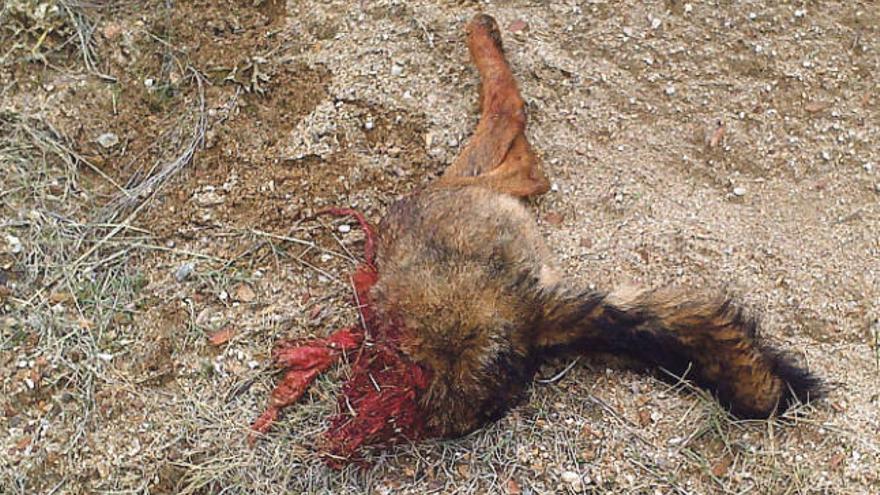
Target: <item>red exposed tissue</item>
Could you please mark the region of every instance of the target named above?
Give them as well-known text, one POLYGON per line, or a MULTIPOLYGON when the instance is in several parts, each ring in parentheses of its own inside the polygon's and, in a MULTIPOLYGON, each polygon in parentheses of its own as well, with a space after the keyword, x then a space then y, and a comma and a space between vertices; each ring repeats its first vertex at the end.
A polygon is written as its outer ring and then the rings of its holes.
POLYGON ((325 436, 325 459, 331 466, 339 467, 352 459, 363 445, 387 445, 406 440, 412 441, 424 438, 428 433, 418 399, 429 383, 429 371, 406 358, 399 350, 401 328, 395 321, 377 318, 368 294, 378 278, 375 262, 375 234, 363 215, 351 209, 329 209, 322 213, 341 216, 350 215, 356 218, 365 232, 365 263, 359 267, 353 277, 356 299, 365 329, 356 327, 339 330, 328 337, 301 342, 280 342, 273 353, 274 362, 285 370, 284 376, 272 392, 268 408, 252 425, 253 430, 264 434, 277 419, 281 409, 297 401, 316 377, 336 362, 343 354, 357 349, 350 379, 344 387, 339 402, 339 412, 331 421, 331 425, 325 436), (364 329, 368 338, 364 344, 364 329))

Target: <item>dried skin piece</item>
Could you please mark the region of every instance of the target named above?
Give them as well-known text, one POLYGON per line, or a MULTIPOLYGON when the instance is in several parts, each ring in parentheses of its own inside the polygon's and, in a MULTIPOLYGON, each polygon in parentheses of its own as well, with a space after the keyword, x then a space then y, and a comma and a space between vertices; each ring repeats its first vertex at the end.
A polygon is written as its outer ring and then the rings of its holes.
POLYGON ((525 107, 509 65, 504 56, 500 33, 494 19, 485 15, 479 15, 469 24, 468 47, 481 78, 481 117, 473 136, 455 161, 436 184, 439 188, 457 185, 478 185, 515 196, 522 197, 543 194, 549 189, 549 183, 525 136, 526 118, 525 107))

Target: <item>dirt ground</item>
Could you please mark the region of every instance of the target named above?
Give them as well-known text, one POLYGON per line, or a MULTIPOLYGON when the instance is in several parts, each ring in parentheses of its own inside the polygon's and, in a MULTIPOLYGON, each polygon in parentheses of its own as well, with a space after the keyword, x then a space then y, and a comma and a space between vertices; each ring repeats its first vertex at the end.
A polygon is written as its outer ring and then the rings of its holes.
POLYGON ((0 15, 0 493, 754 493, 879 493, 880 480, 880 6, 871 1, 583 1, 545 2, 275 0, 155 1, 10 0, 0 15), (461 149, 476 121, 478 79, 463 44, 465 23, 479 10, 496 16, 529 109, 529 136, 554 183, 551 192, 533 202, 542 228, 568 274, 595 286, 682 284, 727 290, 762 316, 764 337, 791 351, 829 382, 829 396, 788 420, 734 422, 708 398, 596 360, 548 363, 526 401, 498 423, 458 441, 429 442, 374 454, 367 469, 328 470, 314 450, 348 368, 342 365, 322 378, 253 450, 244 441, 277 376, 267 360, 273 343, 282 338, 318 336, 356 321, 348 277, 360 256, 363 236, 343 220, 303 220, 321 206, 354 206, 375 222, 395 199, 435 178, 461 149))

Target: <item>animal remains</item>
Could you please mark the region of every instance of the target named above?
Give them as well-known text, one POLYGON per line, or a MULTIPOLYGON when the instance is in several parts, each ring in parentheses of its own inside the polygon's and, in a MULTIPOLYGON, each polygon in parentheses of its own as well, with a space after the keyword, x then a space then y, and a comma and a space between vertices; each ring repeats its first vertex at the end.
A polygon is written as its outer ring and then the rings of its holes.
POLYGON ((540 363, 551 357, 601 352, 624 356, 690 381, 712 393, 732 414, 744 418, 764 418, 819 396, 820 380, 756 337, 756 322, 730 300, 670 289, 591 291, 564 277, 556 267, 523 198, 545 193, 550 185, 527 139, 525 106, 505 57, 497 23, 488 15, 477 15, 468 25, 468 47, 481 79, 481 118, 471 139, 443 176, 424 189, 395 202, 375 231, 359 213, 342 209, 329 210, 331 214, 356 216, 366 234, 365 259, 353 277, 361 321, 328 337, 304 342, 284 342, 275 349, 274 360, 286 371, 270 398, 268 409, 252 425, 257 432, 267 432, 282 409, 298 400, 312 381, 346 354, 353 368, 322 448, 331 465, 339 466, 361 458, 365 446, 386 446, 402 441, 462 436, 500 418, 523 397, 540 363))

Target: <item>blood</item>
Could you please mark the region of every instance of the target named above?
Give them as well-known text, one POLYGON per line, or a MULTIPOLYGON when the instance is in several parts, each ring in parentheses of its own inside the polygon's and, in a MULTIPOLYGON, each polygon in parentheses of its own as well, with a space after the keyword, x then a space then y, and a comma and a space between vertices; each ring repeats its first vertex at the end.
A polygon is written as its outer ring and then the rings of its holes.
POLYGON ((427 387, 430 379, 429 371, 408 359, 400 350, 400 336, 403 328, 393 318, 380 320, 374 313, 369 298, 369 289, 377 278, 377 273, 368 267, 361 267, 355 275, 355 286, 364 319, 371 341, 363 350, 354 364, 351 380, 345 385, 339 401, 340 413, 331 420, 331 426, 325 436, 327 447, 326 459, 331 466, 338 467, 350 461, 362 446, 368 445, 385 446, 405 441, 414 441, 426 437, 429 433, 419 399, 427 387))
POLYGON ((401 352, 400 339, 404 329, 397 319, 376 313, 370 297, 370 290, 379 278, 375 260, 375 233, 361 213, 347 209, 329 209, 320 213, 355 216, 365 233, 365 261, 352 276, 355 298, 362 320, 362 326, 339 330, 329 337, 300 343, 281 342, 273 353, 275 362, 286 370, 285 375, 273 391, 268 408, 252 425, 253 430, 265 433, 276 420, 280 411, 300 398, 309 384, 321 373, 338 360, 342 353, 360 347, 354 362, 350 379, 343 388, 338 405, 339 413, 331 419, 331 425, 323 437, 324 460, 333 467, 339 468, 352 461, 365 462, 358 455, 364 446, 386 446, 405 441, 415 441, 431 435, 419 400, 430 382, 430 371, 409 359, 401 352))

